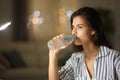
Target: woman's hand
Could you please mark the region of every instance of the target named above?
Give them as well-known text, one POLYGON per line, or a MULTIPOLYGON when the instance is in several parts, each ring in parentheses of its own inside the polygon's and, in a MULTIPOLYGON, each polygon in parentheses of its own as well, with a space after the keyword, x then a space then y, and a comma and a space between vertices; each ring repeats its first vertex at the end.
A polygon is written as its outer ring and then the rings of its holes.
POLYGON ((53 49, 49 49, 49 53, 56 54, 62 49, 66 48, 68 46, 62 46, 61 48, 61 45, 65 44, 63 43, 64 39, 64 34, 61 34, 57 36, 52 39, 52 44, 51 45, 55 48, 53 49))

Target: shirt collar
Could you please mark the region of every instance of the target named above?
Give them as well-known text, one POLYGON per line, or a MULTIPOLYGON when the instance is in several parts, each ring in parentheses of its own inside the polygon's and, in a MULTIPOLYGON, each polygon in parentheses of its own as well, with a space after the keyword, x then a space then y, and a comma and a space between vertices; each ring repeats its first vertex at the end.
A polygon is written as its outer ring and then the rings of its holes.
MULTIPOLYGON (((108 55, 110 50, 108 47, 104 46, 100 46, 100 51, 99 49, 98 56, 95 58, 98 58, 103 57, 108 55)), ((81 58, 80 59, 84 57, 84 51, 76 53, 77 58, 81 58)))

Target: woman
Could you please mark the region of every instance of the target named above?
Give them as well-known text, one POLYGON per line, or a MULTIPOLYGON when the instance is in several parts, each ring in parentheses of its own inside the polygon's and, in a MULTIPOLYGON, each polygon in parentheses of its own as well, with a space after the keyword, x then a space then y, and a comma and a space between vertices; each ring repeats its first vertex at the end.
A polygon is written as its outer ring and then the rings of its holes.
MULTIPOLYGON (((66 46, 56 50, 50 50, 49 53, 49 80, 60 80, 58 79, 65 80, 120 80, 120 55, 118 51, 113 50, 105 38, 102 29, 102 23, 98 14, 95 9, 88 7, 85 7, 81 8, 72 14, 71 19, 71 25, 72 31, 71 33, 76 35, 77 38, 75 39, 74 43, 75 53, 73 53, 64 66, 58 71, 57 59, 58 51, 66 47, 66 46)), ((64 35, 59 35, 55 37, 54 40, 59 41, 59 39, 64 35)))

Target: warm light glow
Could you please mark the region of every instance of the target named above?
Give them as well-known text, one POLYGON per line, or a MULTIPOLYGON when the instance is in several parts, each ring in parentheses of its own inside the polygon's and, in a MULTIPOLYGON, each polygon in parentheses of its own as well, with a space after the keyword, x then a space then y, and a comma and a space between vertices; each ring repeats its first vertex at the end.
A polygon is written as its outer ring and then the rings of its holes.
POLYGON ((65 16, 60 16, 59 19, 60 24, 66 24, 66 20, 67 21, 65 16))
POLYGON ((10 22, 8 22, 6 23, 1 26, 0 27, 0 31, 4 30, 5 29, 12 23, 10 22))
POLYGON ((36 24, 34 25, 38 24, 42 24, 43 23, 43 19, 40 15, 40 11, 38 10, 36 10, 36 12, 35 10, 31 16, 30 14, 28 26, 29 25, 31 24, 29 23, 36 24))
POLYGON ((71 16, 73 12, 71 9, 68 10, 64 8, 60 8, 59 11, 59 22, 62 26, 66 24, 67 24, 67 19, 68 21, 71 16))
POLYGON ((42 24, 43 23, 43 19, 40 17, 41 18, 35 17, 32 19, 32 23, 35 24, 42 24))
POLYGON ((34 24, 38 24, 38 18, 36 17, 35 16, 32 20, 33 25, 34 24))
POLYGON ((66 11, 66 9, 64 8, 60 8, 59 11, 60 16, 61 15, 65 15, 66 11))

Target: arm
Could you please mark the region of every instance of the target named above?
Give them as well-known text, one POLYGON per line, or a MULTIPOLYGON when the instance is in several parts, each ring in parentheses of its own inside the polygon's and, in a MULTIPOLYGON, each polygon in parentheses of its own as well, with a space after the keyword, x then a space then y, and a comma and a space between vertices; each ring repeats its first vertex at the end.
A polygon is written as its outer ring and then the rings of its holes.
MULTIPOLYGON (((65 48, 68 46, 64 46, 62 47, 57 49, 51 50, 49 50, 49 69, 48 74, 49 80, 59 80, 58 66, 57 60, 58 62, 57 55, 58 51, 60 51, 60 50, 65 48)), ((53 38, 54 42, 54 45, 55 47, 60 45, 61 41, 62 38, 63 40, 63 35, 59 35, 53 38)))
POLYGON ((49 54, 49 71, 48 72, 49 80, 59 80, 58 69, 57 57, 57 53, 56 55, 57 51, 50 51, 49 54))

